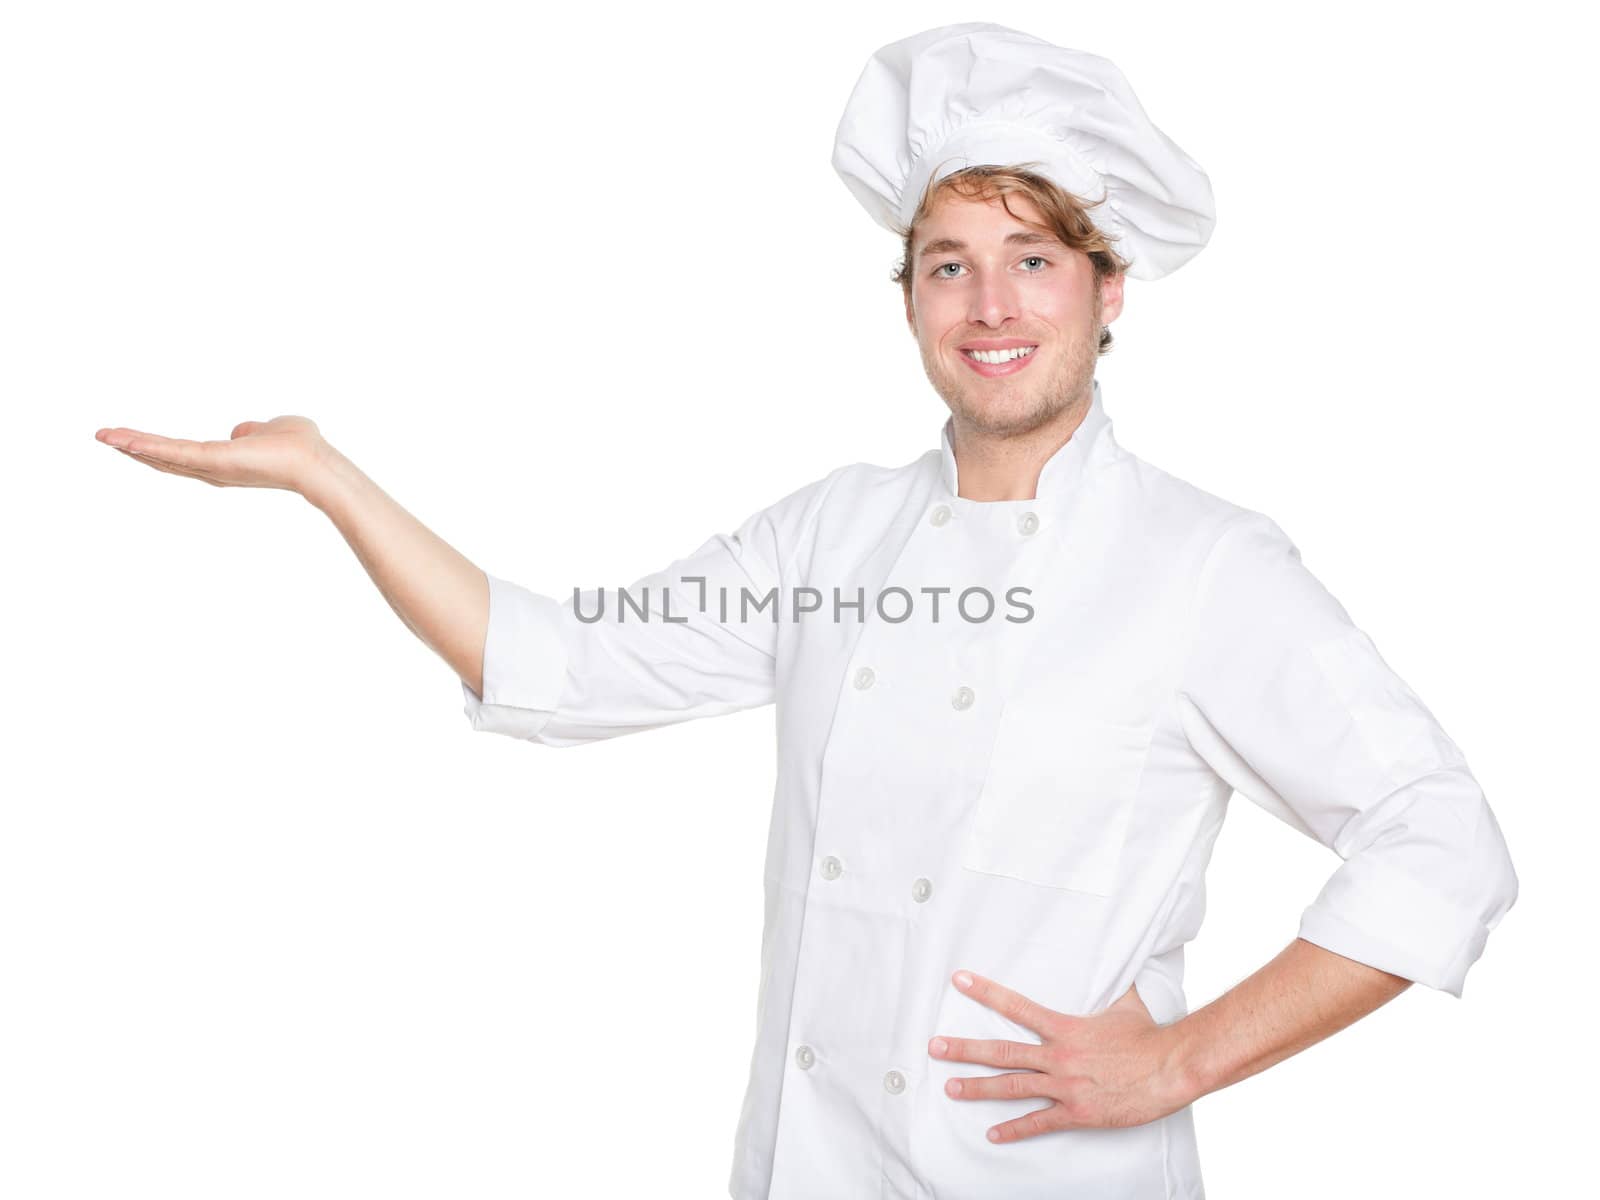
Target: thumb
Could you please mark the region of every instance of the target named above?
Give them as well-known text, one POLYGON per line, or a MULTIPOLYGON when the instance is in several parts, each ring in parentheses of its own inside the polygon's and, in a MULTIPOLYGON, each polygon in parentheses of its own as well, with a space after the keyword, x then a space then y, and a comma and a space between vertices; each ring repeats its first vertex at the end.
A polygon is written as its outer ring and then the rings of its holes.
POLYGON ((244 421, 234 427, 230 434, 230 439, 236 439, 254 434, 263 428, 263 423, 258 421, 244 421))

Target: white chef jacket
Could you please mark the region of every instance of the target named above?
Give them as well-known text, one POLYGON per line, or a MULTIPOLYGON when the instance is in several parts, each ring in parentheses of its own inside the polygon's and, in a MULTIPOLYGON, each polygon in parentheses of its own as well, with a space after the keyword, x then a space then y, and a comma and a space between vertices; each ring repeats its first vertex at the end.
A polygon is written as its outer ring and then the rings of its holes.
POLYGON ((1234 790, 1333 849, 1343 861, 1300 918, 1299 936, 1347 957, 1460 996, 1465 973, 1516 896, 1517 880, 1495 819, 1460 750, 1319 581, 1278 524, 1149 465, 1117 444, 1096 382, 1086 419, 1044 465, 1033 500, 974 501, 960 496, 948 419, 938 448, 901 467, 849 464, 783 498, 664 569, 606 594, 603 620, 597 590, 561 602, 491 575, 482 696, 461 685, 471 726, 558 748, 775 702, 779 764, 767 852, 757 1031, 729 1183, 734 1200, 1188 1198, 1203 1196, 1191 1108, 1134 1128, 1057 1131, 997 1146, 986 1129, 1049 1104, 1047 1098, 956 1100, 943 1091, 947 1079, 1003 1071, 929 1056, 933 1034, 1039 1042, 1040 1037, 952 987, 952 971, 969 967, 1063 1014, 1095 1014, 1132 986, 1160 1024, 1184 1016, 1183 952, 1203 920, 1205 867, 1234 790), (823 606, 796 616, 792 601, 811 587, 823 606))

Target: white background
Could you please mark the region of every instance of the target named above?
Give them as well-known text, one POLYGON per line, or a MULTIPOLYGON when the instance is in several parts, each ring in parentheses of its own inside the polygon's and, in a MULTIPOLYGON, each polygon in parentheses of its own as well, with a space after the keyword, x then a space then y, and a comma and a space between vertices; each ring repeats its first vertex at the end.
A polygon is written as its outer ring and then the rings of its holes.
MULTIPOLYGON (((877 4, 680 6, 279 3, 8 4, 0 29, 0 393, 6 398, 6 751, 0 872, 0 1192, 8 1197, 723 1196, 753 1037, 774 725, 770 708, 559 753, 468 729, 456 677, 398 622, 326 518, 289 492, 217 489, 150 469, 93 440, 102 425, 219 439, 238 421, 301 412, 403 504, 485 569, 550 593, 627 583, 843 462, 905 463, 935 445, 945 409, 924 377, 889 274, 898 246, 855 203, 828 165, 836 121, 867 56, 881 44, 940 23, 989 19, 1113 58, 1159 125, 1211 173, 1220 215, 1210 247, 1172 278, 1134 283, 1099 379, 1120 442, 1152 463, 1273 518, 1466 752, 1509 841, 1523 891, 1457 999, 1418 986, 1341 1035, 1196 1105, 1205 1179, 1213 1197, 1496 1196, 1563 1193, 1589 1174, 1595 822, 1593 135, 1587 42, 1548 5, 877 4)), ((1197 1008, 1272 957, 1338 860, 1238 797, 1213 861, 1208 925, 1190 949, 1188 996, 1197 1008)))

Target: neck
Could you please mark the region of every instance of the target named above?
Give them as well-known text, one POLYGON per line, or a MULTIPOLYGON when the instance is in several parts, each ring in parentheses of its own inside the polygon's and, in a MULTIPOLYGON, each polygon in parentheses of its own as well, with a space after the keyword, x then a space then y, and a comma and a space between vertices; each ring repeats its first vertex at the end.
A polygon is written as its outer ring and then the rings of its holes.
POLYGON ((1038 481, 1044 464, 1069 440, 1087 415, 1093 394, 1088 390, 1045 422, 1021 433, 997 433, 974 426, 953 413, 951 431, 961 497, 977 501, 1035 500, 1038 481))

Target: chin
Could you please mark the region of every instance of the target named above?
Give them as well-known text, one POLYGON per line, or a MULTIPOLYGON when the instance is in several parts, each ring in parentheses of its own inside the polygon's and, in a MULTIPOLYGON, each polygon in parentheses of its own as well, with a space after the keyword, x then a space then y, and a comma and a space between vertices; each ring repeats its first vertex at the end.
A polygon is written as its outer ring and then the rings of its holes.
POLYGON ((970 392, 963 396, 958 408, 963 417, 974 427, 993 433, 1023 432, 1036 427, 1052 415, 1050 406, 1043 400, 1030 394, 1009 395, 1004 397, 990 396, 973 396, 970 392))

